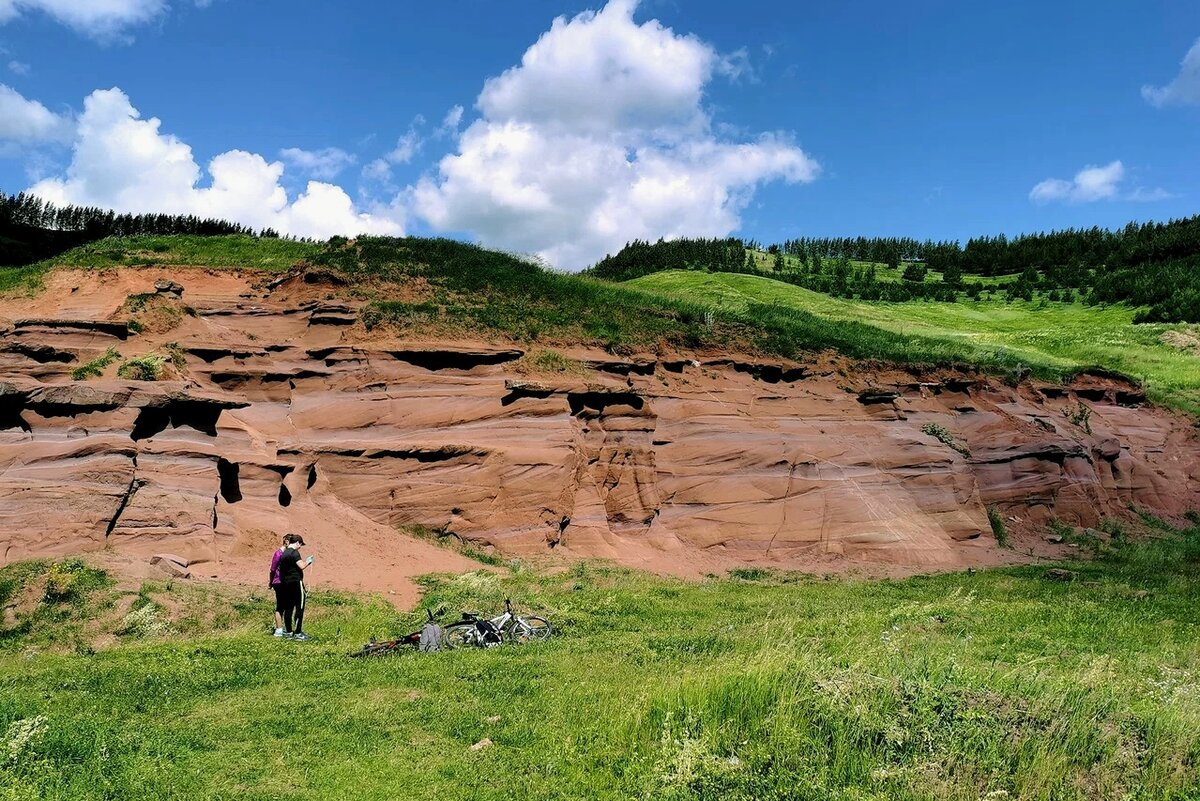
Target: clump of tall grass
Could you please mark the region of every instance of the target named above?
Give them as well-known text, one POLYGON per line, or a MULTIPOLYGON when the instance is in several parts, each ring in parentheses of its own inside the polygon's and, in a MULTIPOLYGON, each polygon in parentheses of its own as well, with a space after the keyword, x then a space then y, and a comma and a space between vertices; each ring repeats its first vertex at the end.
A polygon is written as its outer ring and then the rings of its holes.
POLYGON ((998 508, 990 505, 987 509, 987 514, 990 526, 994 537, 998 545, 1005 548, 1009 547, 1008 535, 1006 525, 1002 515, 998 508))
POLYGON ((161 379, 166 361, 166 357, 156 354, 145 354, 145 355, 128 359, 118 368, 118 376, 123 379, 141 381, 157 381, 161 379))
POLYGON ((72 370, 71 375, 73 380, 80 381, 95 377, 101 377, 106 369, 114 362, 122 357, 115 347, 109 347, 102 355, 72 370))

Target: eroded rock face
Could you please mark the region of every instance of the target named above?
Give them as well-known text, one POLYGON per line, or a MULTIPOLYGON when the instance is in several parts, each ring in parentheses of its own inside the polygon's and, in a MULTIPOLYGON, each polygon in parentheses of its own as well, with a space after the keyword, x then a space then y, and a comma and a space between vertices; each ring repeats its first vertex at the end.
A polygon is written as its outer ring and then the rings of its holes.
POLYGON ((1200 505, 1200 449, 1190 420, 1146 405, 1138 390, 1108 376, 1085 376, 1069 387, 1009 387, 986 377, 947 372, 919 375, 840 362, 800 365, 718 354, 642 354, 624 359, 583 348, 568 352, 589 369, 568 376, 516 372, 522 349, 505 344, 396 341, 362 330, 354 300, 332 296, 329 283, 299 279, 258 286, 254 275, 175 271, 197 313, 165 335, 132 335, 110 318, 130 294, 154 288, 155 271, 127 271, 103 283, 87 273, 56 273, 34 312, 0 306, 0 315, 27 319, 4 334, 0 358, 0 562, 106 548, 143 556, 169 551, 188 559, 190 572, 258 582, 280 533, 297 530, 323 558, 321 576, 342 587, 389 588, 406 576, 470 564, 404 532, 434 529, 507 554, 559 553, 603 557, 664 572, 694 574, 750 562, 801 568, 834 560, 879 562, 921 569, 980 564, 994 546, 985 510, 992 505, 1031 526, 1055 516, 1075 525, 1094 525, 1103 514, 1126 514, 1130 503, 1172 518, 1200 505), (170 341, 187 355, 180 381, 70 380, 70 369, 115 345, 128 357, 152 351, 170 341), (88 293, 56 293, 55 281, 87 285, 88 293), (1085 425, 1070 420, 1082 403, 1092 411, 1085 425), (952 444, 926 432, 931 423, 946 431, 952 444))

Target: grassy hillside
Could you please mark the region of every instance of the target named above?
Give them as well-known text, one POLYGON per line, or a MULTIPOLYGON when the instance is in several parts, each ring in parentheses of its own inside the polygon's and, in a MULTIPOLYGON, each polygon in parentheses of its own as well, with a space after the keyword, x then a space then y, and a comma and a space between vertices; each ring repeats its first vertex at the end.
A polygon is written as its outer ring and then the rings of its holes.
POLYGON ((399 620, 381 603, 321 593, 310 600, 310 644, 267 637, 270 608, 260 594, 220 595, 188 583, 145 585, 130 606, 111 582, 79 565, 22 565, 0 569, 0 605, 17 600, 18 620, 0 626, 0 797, 11 799, 554 799, 1175 799, 1196 798, 1200 780, 1200 529, 1139 545, 1113 544, 1096 562, 1075 564, 1077 581, 1050 581, 1043 566, 877 582, 749 572, 692 585, 588 564, 552 576, 524 569, 428 580, 427 603, 448 610, 497 607, 506 595, 560 624, 562 634, 546 644, 356 661, 342 655, 372 635, 409 630, 420 612, 399 620), (93 653, 93 643, 112 641, 94 621, 108 617, 116 642, 93 653))
POLYGON ((632 286, 715 305, 726 310, 743 311, 764 304, 802 310, 832 321, 856 321, 890 331, 960 343, 982 350, 1001 348, 1029 365, 1047 365, 1065 371, 1098 364, 1142 380, 1154 399, 1200 413, 1200 354, 1167 344, 1162 337, 1171 330, 1200 341, 1196 325, 1132 325, 1135 309, 1122 306, 1091 306, 1040 301, 1004 303, 987 301, 948 303, 926 302, 886 303, 839 299, 774 280, 741 274, 674 271, 647 275, 627 283, 632 286))
POLYGON ((1166 331, 1181 332, 1179 342, 1200 341, 1187 326, 1131 326, 1132 309, 1037 302, 883 303, 839 299, 766 278, 734 273, 659 272, 622 284, 553 272, 516 257, 449 240, 372 238, 316 244, 243 236, 146 236, 100 240, 30 267, 0 269, 0 291, 27 292, 39 288, 46 272, 59 266, 94 269, 155 265, 253 269, 276 272, 302 263, 336 270, 351 280, 350 290, 369 301, 363 313, 364 324, 422 333, 433 331, 539 343, 588 342, 618 352, 667 346, 684 349, 727 348, 797 359, 830 348, 849 356, 910 364, 976 363, 1002 374, 1022 366, 1051 381, 1084 367, 1100 365, 1144 380, 1155 399, 1200 413, 1200 362, 1195 353, 1160 341, 1166 331))
MULTIPOLYGON (((0 269, 0 290, 27 291, 38 287, 47 270, 60 266, 99 269, 125 266, 182 265, 280 270, 299 263, 337 270, 350 280, 350 290, 370 301, 362 315, 367 327, 387 326, 397 330, 507 338, 529 343, 587 342, 617 352, 661 347, 734 349, 797 358, 829 348, 850 356, 902 363, 939 364, 972 362, 1002 373, 1012 370, 1020 360, 1011 353, 946 338, 897 334, 853 320, 835 320, 775 304, 721 309, 703 301, 648 292, 588 277, 556 273, 517 257, 446 239, 364 237, 352 242, 337 239, 323 245, 241 236, 217 237, 172 237, 107 238, 30 267, 0 269)), ((1054 379, 1063 374, 1054 364, 1025 361, 1039 376, 1054 379)))

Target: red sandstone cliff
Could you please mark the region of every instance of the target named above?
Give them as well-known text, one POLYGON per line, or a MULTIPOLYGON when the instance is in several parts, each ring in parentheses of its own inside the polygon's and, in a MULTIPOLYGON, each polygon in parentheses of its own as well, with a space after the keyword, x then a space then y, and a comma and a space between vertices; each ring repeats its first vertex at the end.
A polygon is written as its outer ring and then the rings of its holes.
POLYGON ((1065 388, 1026 382, 1016 389, 983 375, 945 370, 918 373, 827 359, 813 364, 783 364, 730 354, 646 354, 621 359, 597 350, 565 349, 587 369, 548 376, 523 369, 521 346, 476 342, 400 341, 362 331, 354 305, 332 288, 292 279, 263 290, 252 273, 174 269, 192 313, 133 335, 117 313, 130 293, 150 292, 161 271, 56 272, 39 298, 0 300, 0 318, 7 320, 0 346, 0 564, 24 558, 106 549, 139 558, 167 549, 204 562, 203 574, 256 582, 279 531, 304 532, 333 584, 384 589, 418 573, 469 566, 468 560, 402 533, 407 524, 435 527, 504 553, 597 556, 665 572, 693 574, 751 562, 794 568, 878 562, 915 569, 963 566, 996 559, 985 508, 992 505, 1032 527, 1054 516, 1082 526, 1135 505, 1169 517, 1200 506, 1200 449, 1192 420, 1147 404, 1139 390, 1111 377, 1083 376, 1065 388), (186 364, 164 381, 71 380, 70 371, 113 346, 130 358, 159 348, 177 342, 186 364), (1090 407, 1090 433, 1063 413, 1090 407), (930 423, 946 430, 957 450, 924 430, 930 423))

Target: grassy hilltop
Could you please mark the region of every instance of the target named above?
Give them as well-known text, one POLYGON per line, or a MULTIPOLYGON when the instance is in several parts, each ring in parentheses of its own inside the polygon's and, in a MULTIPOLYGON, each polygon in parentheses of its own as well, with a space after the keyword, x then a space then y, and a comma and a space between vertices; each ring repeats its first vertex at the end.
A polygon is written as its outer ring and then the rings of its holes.
POLYGON ((1041 365, 1068 372, 1096 365, 1123 373, 1143 383, 1152 399, 1200 414, 1200 326, 1189 324, 1132 324, 1137 309, 1123 305, 1093 306, 1044 300, 1003 302, 998 300, 962 301, 951 303, 928 301, 889 303, 837 298, 765 277, 740 274, 669 270, 629 281, 627 285, 713 305, 721 309, 740 311, 766 305, 798 310, 832 321, 859 322, 888 331, 956 343, 975 349, 1002 351, 1029 365, 1041 365))

